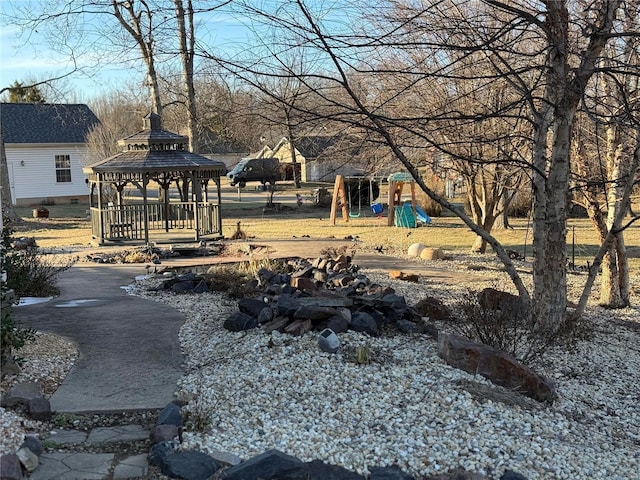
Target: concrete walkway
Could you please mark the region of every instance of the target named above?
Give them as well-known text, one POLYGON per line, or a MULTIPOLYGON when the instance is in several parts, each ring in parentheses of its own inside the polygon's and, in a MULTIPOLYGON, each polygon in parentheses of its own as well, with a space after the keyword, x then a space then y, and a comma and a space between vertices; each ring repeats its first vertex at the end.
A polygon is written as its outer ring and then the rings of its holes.
POLYGON ((180 312, 165 305, 128 295, 121 287, 132 283, 136 275, 144 274, 144 265, 97 265, 79 264, 61 274, 58 285, 62 295, 46 303, 18 307, 13 310, 17 320, 40 331, 61 335, 74 341, 79 347, 80 357, 62 384, 50 399, 52 410, 61 413, 115 412, 162 408, 173 399, 177 381, 181 374, 182 357, 177 333, 184 319, 180 312))

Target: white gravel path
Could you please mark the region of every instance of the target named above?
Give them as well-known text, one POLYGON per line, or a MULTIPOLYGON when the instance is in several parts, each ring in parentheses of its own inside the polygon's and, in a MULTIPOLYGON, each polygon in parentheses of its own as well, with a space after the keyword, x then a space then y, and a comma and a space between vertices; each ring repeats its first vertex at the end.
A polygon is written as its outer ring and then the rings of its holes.
MULTIPOLYGON (((229 333, 221 327, 226 316, 235 309, 235 302, 218 293, 179 296, 145 291, 146 286, 159 280, 150 279, 136 285, 134 292, 180 309, 187 317, 179 336, 187 359, 187 373, 180 383, 180 395, 189 399, 190 424, 201 430, 185 432, 185 447, 227 451, 246 459, 273 447, 307 461, 318 458, 365 474, 371 466, 396 464, 416 475, 436 474, 459 466, 498 479, 507 467, 531 479, 597 479, 640 480, 640 309, 636 307, 613 311, 591 306, 586 317, 593 325, 593 339, 578 344, 572 350, 558 349, 550 353, 539 370, 556 381, 560 398, 551 406, 528 402, 504 403, 473 395, 464 385, 489 385, 486 381, 445 365, 438 356, 435 341, 424 337, 399 335, 373 338, 350 332, 339 335, 343 345, 371 347, 376 361, 366 365, 355 364, 346 353, 328 354, 319 351, 315 333, 298 338, 275 333, 268 335, 259 329, 243 333, 229 333)), ((419 284, 391 281, 379 272, 363 272, 374 280, 390 284, 411 303, 431 294, 451 303, 463 290, 465 285, 441 286, 424 279, 419 284)), ((508 285, 504 274, 488 271, 487 286, 508 285)))

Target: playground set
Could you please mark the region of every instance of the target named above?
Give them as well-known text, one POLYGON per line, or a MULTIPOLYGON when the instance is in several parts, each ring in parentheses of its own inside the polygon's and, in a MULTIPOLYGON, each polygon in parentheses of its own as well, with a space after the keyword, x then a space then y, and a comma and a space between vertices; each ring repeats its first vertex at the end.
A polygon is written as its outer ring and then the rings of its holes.
MULTIPOLYGON (((431 219, 424 210, 417 205, 415 190, 415 181, 409 173, 399 172, 389 175, 388 180, 389 185, 388 200, 387 225, 408 228, 415 228, 420 225, 426 225, 431 223, 431 219), (402 202, 402 196, 405 184, 410 187, 411 201, 402 202)), ((358 184, 358 210, 354 210, 354 196, 351 183, 347 183, 348 191, 345 187, 345 178, 341 175, 337 175, 335 181, 332 198, 330 218, 331 224, 336 225, 338 208, 340 207, 343 221, 348 223, 350 218, 359 218, 362 214, 362 192, 360 178, 358 184)), ((369 209, 379 219, 384 219, 384 207, 382 203, 374 202, 373 180, 369 178, 369 209)))

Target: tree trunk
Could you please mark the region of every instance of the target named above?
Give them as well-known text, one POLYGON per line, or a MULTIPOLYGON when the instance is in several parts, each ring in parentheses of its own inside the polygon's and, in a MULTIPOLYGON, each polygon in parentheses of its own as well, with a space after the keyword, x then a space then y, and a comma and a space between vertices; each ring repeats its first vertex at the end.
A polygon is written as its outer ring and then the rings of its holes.
POLYGON ((187 5, 185 10, 182 0, 174 0, 178 30, 179 44, 182 67, 182 87, 184 92, 187 112, 187 125, 189 140, 189 148, 192 153, 199 153, 199 138, 197 124, 197 111, 195 95, 194 76, 194 38, 193 9, 192 0, 187 0, 187 5))

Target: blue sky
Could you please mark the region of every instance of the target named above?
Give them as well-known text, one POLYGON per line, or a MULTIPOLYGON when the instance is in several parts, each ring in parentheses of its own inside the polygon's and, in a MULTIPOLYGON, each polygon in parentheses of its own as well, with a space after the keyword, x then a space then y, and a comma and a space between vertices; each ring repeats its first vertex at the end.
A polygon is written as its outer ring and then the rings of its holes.
MULTIPOLYGON (((17 27, 7 24, 7 19, 16 3, 25 4, 29 2, 37 5, 48 0, 0 0, 0 14, 2 18, 0 24, 0 88, 7 87, 15 81, 25 82, 57 77, 73 70, 73 63, 66 54, 55 51, 48 44, 52 41, 43 33, 33 33, 27 38, 17 27)), ((132 60, 139 52, 134 48, 128 59, 123 56, 97 59, 94 48, 101 41, 89 34, 74 50, 77 64, 85 71, 74 73, 58 83, 63 91, 74 92, 64 101, 87 101, 126 83, 141 83, 144 78, 144 66, 141 61, 132 60)), ((216 48, 230 48, 246 39, 249 34, 248 28, 229 15, 219 13, 198 16, 198 39, 216 48)), ((85 21, 85 28, 92 25, 85 21)))

